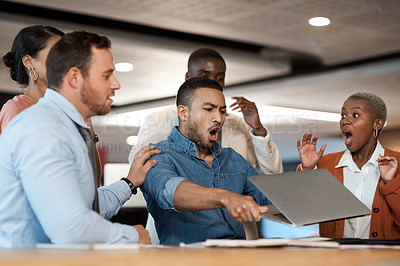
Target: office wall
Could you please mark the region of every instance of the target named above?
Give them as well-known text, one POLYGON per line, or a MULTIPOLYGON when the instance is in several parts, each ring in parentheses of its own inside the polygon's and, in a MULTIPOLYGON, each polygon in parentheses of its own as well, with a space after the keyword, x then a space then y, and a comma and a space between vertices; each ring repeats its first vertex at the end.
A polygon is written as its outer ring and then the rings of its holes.
POLYGON ((384 129, 381 134, 380 138, 379 138, 382 145, 390 149, 400 152, 400 128, 396 129, 392 129, 388 130, 384 129))

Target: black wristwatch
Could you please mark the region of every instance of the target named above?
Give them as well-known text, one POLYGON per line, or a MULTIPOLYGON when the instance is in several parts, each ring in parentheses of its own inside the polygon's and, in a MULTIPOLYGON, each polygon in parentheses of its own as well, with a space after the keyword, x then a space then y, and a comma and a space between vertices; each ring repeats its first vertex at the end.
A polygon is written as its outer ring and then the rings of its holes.
POLYGON ((136 195, 137 193, 137 187, 128 179, 124 177, 125 178, 121 178, 121 180, 125 181, 128 185, 133 195, 136 195))

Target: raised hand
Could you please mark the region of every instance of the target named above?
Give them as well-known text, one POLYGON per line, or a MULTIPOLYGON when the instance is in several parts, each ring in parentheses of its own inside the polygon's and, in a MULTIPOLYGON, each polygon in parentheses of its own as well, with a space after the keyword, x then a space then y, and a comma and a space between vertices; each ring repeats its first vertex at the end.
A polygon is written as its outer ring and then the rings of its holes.
POLYGON ((253 130, 254 135, 259 136, 266 136, 267 132, 260 120, 257 108, 254 102, 252 102, 243 97, 233 97, 231 98, 236 100, 230 107, 234 110, 240 109, 239 111, 243 113, 243 117, 245 121, 253 130))
POLYGON ((162 152, 159 150, 155 150, 156 146, 152 145, 151 146, 147 146, 143 148, 135 155, 134 160, 130 168, 127 178, 137 187, 141 186, 144 182, 147 174, 148 172, 157 162, 156 160, 151 160, 147 161, 150 157, 156 154, 160 154, 162 152))
POLYGON ((303 171, 304 170, 312 170, 321 158, 325 149, 327 145, 323 145, 317 154, 316 148, 316 144, 319 136, 315 136, 311 141, 312 136, 312 132, 311 131, 309 132, 305 132, 302 139, 301 143, 300 144, 300 139, 297 140, 297 146, 302 164, 303 171))
POLYGON ((380 154, 378 159, 377 161, 379 164, 379 168, 381 175, 381 177, 385 183, 386 184, 387 184, 392 181, 395 177, 398 169, 398 162, 396 158, 391 156, 383 156, 380 154))

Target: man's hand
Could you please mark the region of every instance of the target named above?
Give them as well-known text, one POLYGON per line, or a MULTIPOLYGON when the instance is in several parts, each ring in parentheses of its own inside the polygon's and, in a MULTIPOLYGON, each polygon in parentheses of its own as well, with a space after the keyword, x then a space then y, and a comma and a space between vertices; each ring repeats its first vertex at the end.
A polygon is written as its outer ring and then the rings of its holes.
POLYGON ((325 149, 327 145, 323 145, 318 153, 316 151, 316 144, 319 136, 315 136, 311 141, 312 136, 312 132, 305 132, 302 139, 301 143, 300 144, 300 139, 297 140, 297 146, 302 164, 303 171, 304 170, 312 170, 321 158, 325 149))
POLYGON ((260 221, 261 217, 260 213, 268 211, 268 208, 265 206, 260 206, 254 201, 253 197, 249 196, 241 195, 233 192, 227 191, 226 196, 222 199, 222 203, 230 215, 237 221, 241 223, 248 222, 256 221, 260 221))
POLYGON ((241 195, 231 191, 219 188, 215 188, 205 187, 188 180, 183 180, 175 190, 174 201, 175 208, 180 211, 186 211, 186 212, 225 208, 234 219, 240 223, 254 221, 260 221, 261 218, 260 213, 268 211, 267 207, 262 207, 257 204, 251 196, 241 195))
POLYGON ((259 136, 265 137, 267 133, 266 129, 265 129, 260 120, 257 108, 254 102, 252 102, 243 97, 233 97, 231 98, 236 100, 236 102, 229 106, 235 110, 240 109, 239 111, 243 113, 243 116, 244 120, 253 130, 254 135, 259 136))
POLYGON ((141 225, 136 225, 132 227, 134 227, 138 233, 139 238, 138 243, 139 244, 151 245, 151 239, 148 230, 147 230, 141 225))
POLYGON ((147 161, 150 157, 156 154, 160 154, 162 152, 159 150, 155 150, 156 146, 152 145, 151 146, 147 146, 143 148, 135 155, 134 160, 130 168, 127 178, 137 187, 141 186, 144 182, 147 174, 148 172, 157 162, 156 160, 151 160, 147 161))

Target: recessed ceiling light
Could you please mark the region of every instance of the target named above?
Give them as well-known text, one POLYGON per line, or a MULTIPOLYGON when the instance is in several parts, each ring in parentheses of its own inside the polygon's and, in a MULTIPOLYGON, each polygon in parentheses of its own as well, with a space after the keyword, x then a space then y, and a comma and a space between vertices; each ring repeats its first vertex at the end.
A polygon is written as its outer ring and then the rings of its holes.
POLYGON ((121 62, 123 63, 119 63, 115 64, 116 71, 121 72, 129 72, 133 70, 133 65, 131 63, 127 63, 121 62))
POLYGON ((313 26, 326 26, 330 24, 330 19, 325 17, 314 17, 310 19, 309 20, 309 24, 313 26))

